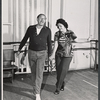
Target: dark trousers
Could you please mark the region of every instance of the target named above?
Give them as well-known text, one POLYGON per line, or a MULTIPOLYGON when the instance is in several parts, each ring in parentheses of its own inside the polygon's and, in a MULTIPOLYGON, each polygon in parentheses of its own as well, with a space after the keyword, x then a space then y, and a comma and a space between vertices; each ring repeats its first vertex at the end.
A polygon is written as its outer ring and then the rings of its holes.
POLYGON ((43 73, 45 61, 47 55, 47 51, 46 50, 40 51, 35 51, 29 50, 28 53, 29 64, 31 69, 31 74, 33 89, 33 94, 40 94, 40 91, 43 78, 43 73))
POLYGON ((56 65, 57 79, 56 86, 57 90, 60 90, 61 86, 64 85, 64 80, 68 71, 70 63, 72 59, 72 57, 61 57, 60 55, 56 55, 55 57, 56 61, 56 65))

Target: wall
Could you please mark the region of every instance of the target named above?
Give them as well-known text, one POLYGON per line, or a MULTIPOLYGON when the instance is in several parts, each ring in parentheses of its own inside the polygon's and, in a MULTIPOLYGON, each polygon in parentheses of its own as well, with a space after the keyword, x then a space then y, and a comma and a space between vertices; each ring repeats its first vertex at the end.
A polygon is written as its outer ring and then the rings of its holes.
POLYGON ((95 0, 95 6, 94 10, 95 8, 94 13, 94 17, 95 15, 94 20, 94 38, 98 40, 98 3, 99 5, 98 0, 95 0))
POLYGON ((2 10, 3 14, 3 40, 5 42, 12 42, 21 41, 21 40, 25 33, 28 26, 31 25, 36 24, 36 16, 40 13, 45 13, 47 17, 48 13, 48 0, 3 0, 3 4, 2 2, 3 8, 2 10))
MULTIPOLYGON (((98 0, 3 0, 2 5, 3 10, 2 8, 3 15, 2 13, 3 23, 2 27, 3 31, 3 42, 16 42, 21 41, 25 33, 28 26, 31 25, 36 24, 36 16, 40 13, 44 13, 47 17, 47 21, 46 25, 51 28, 52 32, 52 40, 54 39, 54 35, 57 30, 58 30, 56 26, 55 26, 57 18, 63 18, 67 21, 69 25, 69 29, 73 30, 77 36, 77 41, 87 41, 87 39, 98 39, 98 0)), ((7 47, 2 47, 5 48, 11 48, 11 46, 5 46, 7 47)))
MULTIPOLYGON (((54 35, 57 30, 56 26, 55 25, 57 19, 59 18, 63 18, 67 21, 69 25, 69 29, 73 30, 77 36, 79 38, 76 40, 80 41, 81 40, 83 41, 89 39, 87 38, 92 39, 98 39, 98 0, 57 0, 59 1, 54 0, 53 2, 52 0, 52 6, 53 4, 52 11, 52 25, 51 30, 52 28, 53 35, 54 37, 54 35)), ((54 38, 55 37, 51 38, 54 39, 54 38)))

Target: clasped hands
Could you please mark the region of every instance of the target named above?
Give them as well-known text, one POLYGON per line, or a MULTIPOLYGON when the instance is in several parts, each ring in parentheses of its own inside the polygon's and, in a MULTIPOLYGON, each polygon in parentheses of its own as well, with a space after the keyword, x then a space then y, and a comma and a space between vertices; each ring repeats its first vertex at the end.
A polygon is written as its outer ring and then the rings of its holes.
POLYGON ((54 54, 53 56, 52 54, 49 58, 50 62, 51 61, 56 58, 55 57, 54 54))

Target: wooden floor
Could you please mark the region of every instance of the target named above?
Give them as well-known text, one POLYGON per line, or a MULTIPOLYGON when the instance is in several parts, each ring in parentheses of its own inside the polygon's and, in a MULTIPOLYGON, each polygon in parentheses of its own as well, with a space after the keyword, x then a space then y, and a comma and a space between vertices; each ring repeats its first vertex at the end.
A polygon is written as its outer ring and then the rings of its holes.
MULTIPOLYGON (((88 70, 73 71, 69 71, 65 79, 67 83, 66 82, 65 90, 60 92, 60 94, 59 95, 55 95, 53 92, 55 91, 56 75, 56 74, 54 71, 52 74, 44 73, 44 77, 42 87, 41 96, 42 100, 98 100, 98 75, 97 71, 92 71, 94 70, 86 69, 88 70)), ((9 80, 4 80, 3 85, 3 100, 35 100, 35 98, 32 94, 32 88, 30 74, 26 74, 28 75, 16 75, 13 84, 10 83, 9 80)))

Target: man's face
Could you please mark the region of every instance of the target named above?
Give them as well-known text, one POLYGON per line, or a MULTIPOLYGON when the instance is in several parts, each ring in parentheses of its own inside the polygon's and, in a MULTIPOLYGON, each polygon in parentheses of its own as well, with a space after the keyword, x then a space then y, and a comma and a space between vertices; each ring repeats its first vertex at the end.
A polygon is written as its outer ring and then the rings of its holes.
POLYGON ((46 22, 46 16, 42 15, 41 16, 40 15, 38 19, 37 17, 37 21, 40 26, 44 26, 44 25, 46 22))

